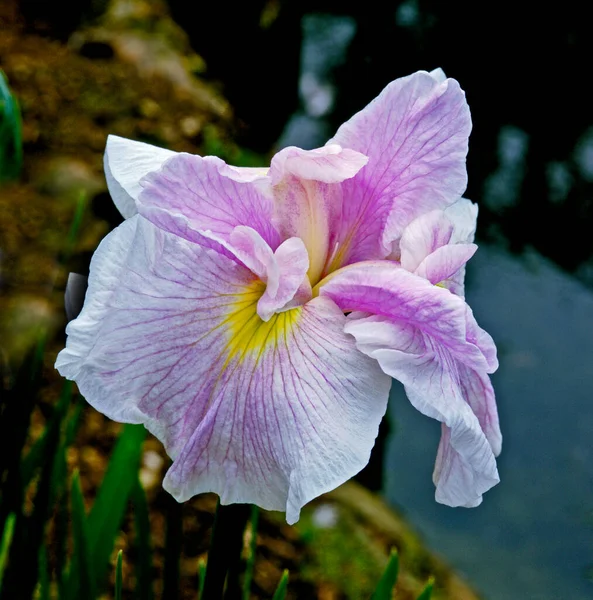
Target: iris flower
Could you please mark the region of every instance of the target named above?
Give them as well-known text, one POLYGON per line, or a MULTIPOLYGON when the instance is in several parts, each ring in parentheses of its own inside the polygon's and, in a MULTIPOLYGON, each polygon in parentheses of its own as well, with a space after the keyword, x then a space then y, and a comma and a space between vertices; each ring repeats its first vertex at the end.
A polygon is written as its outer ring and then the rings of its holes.
POLYGON ((237 168, 215 157, 177 153, 110 135, 104 165, 111 196, 126 220, 103 240, 93 257, 83 312, 67 327, 67 344, 55 363, 61 374, 75 381, 90 404, 115 421, 142 424, 160 440, 173 461, 162 485, 180 502, 202 492, 218 492, 222 503, 253 503, 267 509, 285 511, 288 523, 297 521, 303 504, 349 479, 366 465, 386 408, 392 376, 403 383, 409 400, 419 411, 443 423, 434 474, 437 501, 453 506, 477 506, 485 492, 499 481, 495 459, 501 443, 496 406, 488 374, 497 368, 496 349, 490 336, 478 326, 463 294, 464 265, 475 251, 476 206, 461 197, 467 182, 465 162, 471 123, 465 96, 458 83, 439 71, 417 73, 391 82, 375 100, 343 125, 325 146, 311 151, 288 147, 275 154, 268 169, 237 168))

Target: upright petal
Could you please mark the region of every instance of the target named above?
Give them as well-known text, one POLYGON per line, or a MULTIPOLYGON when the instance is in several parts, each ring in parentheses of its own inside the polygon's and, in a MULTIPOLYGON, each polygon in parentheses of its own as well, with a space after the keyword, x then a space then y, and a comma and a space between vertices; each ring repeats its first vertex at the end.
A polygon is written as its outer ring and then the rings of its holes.
POLYGON ((59 354, 57 367, 63 375, 77 382, 83 394, 94 407, 117 421, 142 423, 162 441, 174 462, 165 479, 165 487, 181 502, 200 492, 215 491, 225 503, 254 503, 264 508, 286 511, 289 523, 297 520, 303 503, 349 479, 367 463, 386 405, 390 381, 373 361, 356 350, 353 338, 343 332, 346 318, 331 300, 318 297, 304 306, 278 314, 264 324, 255 311, 264 286, 250 270, 225 256, 163 231, 137 215, 107 237, 92 260, 88 298, 80 317, 69 324, 67 347, 59 354))
POLYGON ((332 268, 335 268, 361 260, 383 258, 391 252, 391 244, 399 240, 406 225, 419 215, 434 209, 447 207, 460 197, 466 187, 467 179, 465 164, 471 121, 464 93, 454 79, 440 80, 440 75, 419 72, 390 83, 375 100, 340 127, 335 137, 328 142, 350 148, 369 156, 369 163, 352 179, 343 183, 344 195, 343 217, 339 234, 340 251, 332 268))
POLYGON ((228 241, 231 231, 238 226, 248 226, 255 230, 274 251, 281 240, 272 222, 273 204, 268 178, 259 170, 246 172, 229 166, 217 157, 203 157, 183 153, 176 155, 165 163, 160 170, 147 175, 142 181, 143 190, 138 199, 138 212, 159 227, 186 239, 200 243, 202 234, 206 233, 223 242, 228 241))
POLYGON ((106 149, 104 157, 104 165, 108 189, 116 206, 124 218, 128 218, 137 213, 136 202, 141 191, 140 180, 149 172, 158 170, 166 160, 174 156, 174 152, 148 144, 110 135, 107 139, 106 149))
POLYGON ((310 259, 309 280, 314 285, 319 279, 336 242, 332 233, 341 219, 342 205, 342 191, 339 183, 354 176, 367 162, 367 157, 353 150, 343 149, 337 145, 330 145, 323 148, 307 151, 293 147, 285 148, 273 157, 269 174, 273 185, 275 204, 275 219, 282 237, 298 237, 303 240, 310 259))

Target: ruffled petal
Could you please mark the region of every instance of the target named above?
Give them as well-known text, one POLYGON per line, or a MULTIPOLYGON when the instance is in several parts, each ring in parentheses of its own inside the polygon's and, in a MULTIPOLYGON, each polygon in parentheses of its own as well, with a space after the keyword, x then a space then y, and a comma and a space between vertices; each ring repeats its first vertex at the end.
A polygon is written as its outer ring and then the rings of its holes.
POLYGON ((463 269, 468 260, 473 256, 477 249, 476 244, 455 244, 440 247, 426 257, 420 264, 415 271, 417 275, 426 279, 434 284, 439 284, 448 289, 454 293, 459 292, 458 295, 463 295, 463 285, 459 288, 454 278, 459 271, 463 269))
POLYGON ((397 243, 405 227, 417 216, 434 209, 447 207, 458 199, 465 189, 467 181, 465 164, 471 121, 464 93, 454 79, 441 80, 439 73, 419 72, 390 83, 375 100, 340 127, 334 138, 328 142, 356 150, 369 157, 369 162, 354 178, 343 183, 344 193, 343 218, 338 236, 341 254, 337 256, 333 268, 362 260, 385 258, 392 250, 392 242, 397 243))
POLYGON ((144 143, 131 140, 110 134, 107 139, 106 149, 104 157, 104 166, 108 188, 114 203, 124 218, 128 218, 137 213, 136 202, 141 191, 140 179, 150 172, 158 170, 166 160, 175 155, 172 151, 144 143))
POLYGON ((274 253, 267 244, 256 231, 248 227, 239 226, 231 232, 229 249, 255 274, 266 284, 266 288, 257 305, 257 313, 262 320, 267 322, 275 314, 303 304, 311 299, 311 287, 306 276, 309 266, 307 251, 302 241, 298 238, 291 238, 284 241, 274 253))
POLYGON ((492 340, 476 323, 473 314, 463 299, 388 261, 376 261, 351 265, 329 276, 319 289, 319 294, 330 297, 344 312, 358 311, 384 316, 391 320, 412 325, 448 351, 456 359, 474 369, 492 372, 497 368, 496 349, 492 340))
POLYGON ((181 502, 200 492, 215 491, 225 503, 254 503, 264 508, 287 511, 287 521, 295 522, 304 503, 342 483, 366 465, 386 406, 390 380, 373 360, 356 350, 353 338, 343 332, 346 316, 327 298, 316 298, 304 306, 278 314, 264 324, 255 311, 264 286, 250 270, 225 256, 163 231, 139 216, 124 223, 104 240, 93 258, 88 296, 82 314, 68 326, 67 348, 59 354, 56 366, 63 375, 76 381, 89 403, 114 420, 143 424, 162 441, 174 462, 163 485, 181 502))
POLYGON ((383 371, 403 383, 408 397, 415 408, 424 414, 443 423, 443 432, 437 455, 433 477, 436 488, 436 500, 447 505, 471 507, 476 506, 481 502, 483 494, 499 482, 495 458, 496 450, 500 451, 500 446, 493 448, 472 405, 479 409, 481 416, 488 412, 487 421, 497 414, 491 410, 490 400, 479 395, 479 387, 472 387, 478 380, 468 378, 468 373, 475 373, 460 363, 436 340, 424 334, 412 325, 393 322, 384 317, 372 317, 352 319, 344 330, 354 336, 360 351, 377 360, 383 371))
POLYGON ((399 243, 401 265, 406 269, 448 289, 453 293, 462 297, 464 296, 465 263, 473 256, 478 247, 471 243, 475 234, 477 211, 477 206, 462 198, 444 211, 432 211, 418 217, 405 228, 399 243))
POLYGON ((411 222, 404 231, 400 241, 401 263, 402 267, 411 272, 415 272, 418 267, 426 257, 439 248, 446 245, 450 242, 454 227, 450 219, 445 215, 444 211, 430 211, 411 222))
POLYGON ((320 279, 336 241, 331 234, 341 219, 342 203, 342 191, 339 183, 354 176, 367 162, 366 156, 352 150, 343 149, 336 144, 319 149, 308 151, 293 147, 286 148, 274 156, 271 163, 270 178, 273 185, 275 204, 275 221, 283 237, 297 237, 303 240, 308 252, 310 264, 308 276, 313 285, 320 279))
POLYGON ((272 222, 273 208, 269 180, 262 170, 247 171, 231 167, 218 158, 210 156, 204 157, 183 153, 176 155, 165 163, 159 171, 148 174, 141 182, 143 190, 138 199, 138 212, 157 226, 188 240, 201 243, 201 234, 207 232, 219 241, 228 241, 231 231, 238 226, 248 226, 255 230, 274 251, 281 240, 272 222))

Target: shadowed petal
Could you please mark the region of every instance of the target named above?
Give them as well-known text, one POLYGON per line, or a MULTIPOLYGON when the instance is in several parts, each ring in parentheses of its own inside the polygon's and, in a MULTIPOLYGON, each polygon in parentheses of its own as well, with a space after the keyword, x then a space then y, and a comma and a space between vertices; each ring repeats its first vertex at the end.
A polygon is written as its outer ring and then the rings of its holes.
POLYGON ((138 199, 138 212, 159 227, 186 239, 200 243, 200 233, 208 232, 221 241, 228 241, 231 231, 238 225, 253 227, 274 251, 280 242, 278 233, 272 224, 273 204, 270 191, 266 192, 269 182, 262 170, 243 170, 231 167, 215 156, 202 157, 183 153, 176 155, 165 163, 159 171, 151 173, 142 180, 143 190, 138 199))
POLYGON ((390 380, 371 359, 356 350, 353 338, 343 332, 346 318, 330 299, 318 298, 301 307, 272 316, 266 324, 257 316, 257 304, 265 287, 250 270, 225 256, 163 231, 139 216, 127 221, 104 240, 93 258, 88 296, 80 317, 68 325, 68 346, 59 354, 56 366, 63 375, 76 381, 89 403, 116 421, 142 423, 162 441, 174 462, 163 484, 180 502, 206 490, 219 493, 223 503, 250 502, 269 509, 286 510, 289 523, 297 520, 301 506, 316 496, 339 485, 360 470, 368 460, 386 405, 390 380))
POLYGON ((361 260, 383 258, 392 251, 392 242, 397 243, 406 225, 419 215, 434 209, 447 207, 460 197, 466 187, 467 179, 465 164, 471 120, 464 94, 455 80, 449 79, 440 82, 440 73, 419 72, 390 83, 375 100, 340 127, 334 138, 328 142, 356 150, 369 157, 369 162, 354 178, 343 183, 344 193, 343 220, 338 236, 341 246, 340 255, 336 257, 334 268, 361 260))
POLYGON ((137 213, 135 202, 141 192, 140 179, 150 172, 158 170, 166 160, 175 155, 172 151, 144 143, 131 140, 117 136, 108 135, 104 159, 104 166, 108 188, 114 203, 124 218, 128 218, 137 213))

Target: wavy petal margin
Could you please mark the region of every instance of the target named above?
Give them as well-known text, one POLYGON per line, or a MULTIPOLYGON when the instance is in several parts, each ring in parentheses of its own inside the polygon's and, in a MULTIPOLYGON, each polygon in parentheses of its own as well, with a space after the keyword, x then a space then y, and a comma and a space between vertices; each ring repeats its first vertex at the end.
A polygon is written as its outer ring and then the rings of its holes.
POLYGON ((362 260, 370 260, 386 257, 392 250, 392 243, 397 243, 406 225, 419 215, 434 209, 443 209, 455 202, 462 194, 467 184, 466 159, 471 120, 464 93, 454 79, 442 79, 442 70, 434 75, 421 71, 393 81, 366 107, 341 126, 328 144, 337 144, 357 151, 369 157, 369 162, 354 178, 343 183, 344 194, 343 217, 338 237, 341 245, 335 268, 362 260))
POLYGON ((67 348, 59 354, 56 365, 61 374, 76 381, 87 400, 97 409, 116 421, 142 423, 163 442, 174 462, 165 479, 164 487, 181 502, 201 492, 215 491, 224 503, 254 503, 266 509, 285 510, 289 524, 295 522, 304 503, 342 483, 366 465, 386 407, 390 380, 373 360, 357 351, 353 338, 343 332, 346 318, 331 300, 319 297, 301 307, 275 315, 265 324, 255 312, 264 286, 249 270, 223 255, 156 228, 140 215, 125 222, 105 239, 93 257, 87 301, 79 318, 69 324, 67 348))

